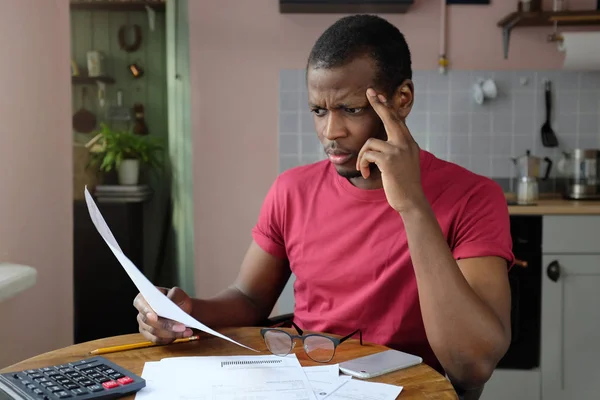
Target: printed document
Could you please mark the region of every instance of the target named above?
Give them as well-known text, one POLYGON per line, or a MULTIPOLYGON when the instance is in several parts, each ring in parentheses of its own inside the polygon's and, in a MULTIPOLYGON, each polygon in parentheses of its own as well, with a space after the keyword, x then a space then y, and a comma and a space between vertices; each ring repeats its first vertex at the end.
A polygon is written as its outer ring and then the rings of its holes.
POLYGON ((314 366, 302 367, 318 400, 322 400, 326 398, 342 385, 352 378, 350 375, 339 375, 339 367, 338 363, 333 365, 314 366))
POLYGON ((230 338, 204 325, 185 312, 152 284, 139 270, 123 253, 95 203, 86 186, 85 191, 85 197, 91 219, 96 228, 108 246, 125 270, 137 288, 155 312, 161 317, 171 319, 181 323, 188 327, 195 328, 233 343, 245 348, 258 352, 254 349, 237 342, 230 338))
POLYGON ((136 396, 136 400, 156 400, 160 399, 187 400, 245 400, 250 399, 273 400, 287 399, 300 400, 317 400, 306 375, 295 355, 291 354, 285 357, 271 355, 265 356, 221 356, 165 358, 159 362, 146 363, 142 375, 147 381, 147 386, 139 391, 136 396))
POLYGON ((388 384, 378 383, 352 379, 347 382, 326 398, 329 400, 395 400, 400 394, 403 388, 402 387, 388 384))

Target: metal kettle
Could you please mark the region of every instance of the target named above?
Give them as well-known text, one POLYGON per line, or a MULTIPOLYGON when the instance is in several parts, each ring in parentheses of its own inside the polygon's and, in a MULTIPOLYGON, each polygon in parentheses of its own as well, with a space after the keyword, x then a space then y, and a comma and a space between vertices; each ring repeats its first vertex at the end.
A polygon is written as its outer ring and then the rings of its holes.
POLYGON ((548 157, 541 158, 541 157, 532 156, 530 150, 527 150, 525 155, 515 158, 511 158, 517 169, 518 178, 528 177, 533 178, 538 178, 542 180, 547 180, 551 171, 553 163, 551 159, 548 157), (545 172, 542 177, 541 172, 542 161, 547 164, 545 172))

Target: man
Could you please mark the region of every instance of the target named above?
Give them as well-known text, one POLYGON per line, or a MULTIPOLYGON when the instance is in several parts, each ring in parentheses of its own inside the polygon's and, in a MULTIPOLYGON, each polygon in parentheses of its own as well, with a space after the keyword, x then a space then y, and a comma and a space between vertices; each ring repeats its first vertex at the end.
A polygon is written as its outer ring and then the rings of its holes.
MULTIPOLYGON (((296 275, 294 322, 304 329, 344 335, 361 328, 364 339, 422 356, 426 363, 447 374, 455 385, 469 389, 483 386, 510 344, 510 291, 506 272, 513 260, 507 206, 502 190, 494 182, 420 150, 405 123, 414 102, 410 51, 400 30, 377 16, 358 15, 342 18, 324 32, 312 48, 307 65, 308 96, 318 136, 329 159, 286 171, 277 178, 265 200, 250 245, 234 285, 212 299, 191 299, 177 287, 167 294, 188 313, 212 328, 255 325, 267 318, 292 272, 296 275)), ((180 324, 157 317, 140 295, 135 299, 140 330, 150 341, 165 343, 193 333, 180 324)))

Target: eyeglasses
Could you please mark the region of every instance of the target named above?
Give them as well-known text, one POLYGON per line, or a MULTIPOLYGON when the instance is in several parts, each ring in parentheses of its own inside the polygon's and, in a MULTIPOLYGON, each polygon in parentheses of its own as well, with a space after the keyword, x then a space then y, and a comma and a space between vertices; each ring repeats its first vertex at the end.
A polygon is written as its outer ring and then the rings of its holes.
POLYGON ((295 339, 301 339, 305 353, 314 361, 324 363, 331 361, 335 354, 336 348, 342 343, 357 333, 360 333, 360 343, 362 346, 362 331, 358 329, 350 334, 342 338, 336 338, 321 334, 310 334, 304 335, 302 330, 293 321, 292 323, 299 335, 294 335, 278 328, 262 328, 260 332, 270 352, 278 356, 286 356, 291 352, 295 345, 295 339))

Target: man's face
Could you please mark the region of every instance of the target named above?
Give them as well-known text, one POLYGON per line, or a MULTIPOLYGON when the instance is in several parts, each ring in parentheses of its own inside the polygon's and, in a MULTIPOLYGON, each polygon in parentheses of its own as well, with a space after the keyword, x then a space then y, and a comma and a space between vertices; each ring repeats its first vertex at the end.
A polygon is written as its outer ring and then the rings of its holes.
POLYGON ((369 138, 388 139, 382 121, 370 105, 365 93, 369 87, 379 90, 374 84, 375 66, 371 59, 364 57, 360 57, 341 67, 330 69, 308 67, 307 80, 309 105, 314 115, 315 127, 319 138, 329 159, 334 165, 339 174, 347 178, 356 178, 362 176, 356 168, 357 156, 362 147, 369 138))

